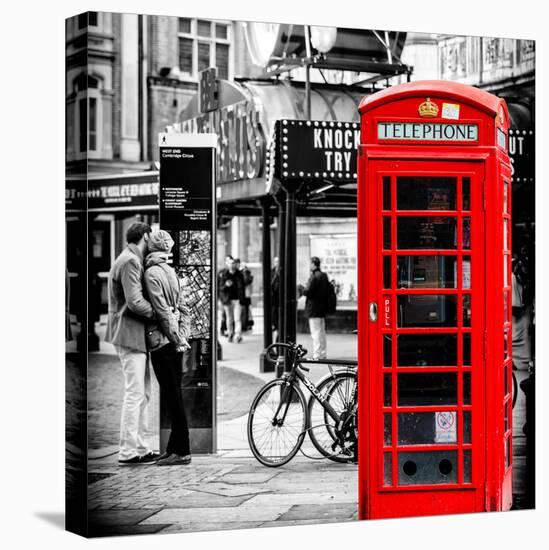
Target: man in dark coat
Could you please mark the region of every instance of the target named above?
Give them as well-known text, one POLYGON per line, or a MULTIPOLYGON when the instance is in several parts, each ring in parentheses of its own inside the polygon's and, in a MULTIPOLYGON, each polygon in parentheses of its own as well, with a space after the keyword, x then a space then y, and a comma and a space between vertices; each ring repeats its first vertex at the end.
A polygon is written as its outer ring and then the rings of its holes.
POLYGON ((313 360, 326 359, 326 336, 325 319, 328 309, 329 281, 326 273, 322 272, 320 268, 320 259, 316 256, 311 258, 311 274, 305 289, 301 284, 298 288, 301 294, 306 296, 306 304, 305 311, 309 321, 309 326, 313 342, 313 360))
POLYGON ((236 344, 242 341, 242 306, 244 303, 244 282, 242 274, 237 268, 236 261, 231 256, 227 256, 226 261, 226 267, 218 274, 218 296, 226 316, 227 331, 229 343, 235 340, 236 344))

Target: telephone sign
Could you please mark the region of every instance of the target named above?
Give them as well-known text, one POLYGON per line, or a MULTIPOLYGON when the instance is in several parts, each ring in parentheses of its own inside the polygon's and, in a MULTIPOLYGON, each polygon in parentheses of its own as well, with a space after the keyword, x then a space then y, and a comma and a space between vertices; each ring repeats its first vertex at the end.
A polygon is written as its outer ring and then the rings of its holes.
POLYGON ((470 141, 475 142, 478 140, 478 124, 470 124, 418 123, 404 122, 378 122, 378 132, 377 136, 379 140, 398 140, 433 141, 461 141, 466 142, 470 141))

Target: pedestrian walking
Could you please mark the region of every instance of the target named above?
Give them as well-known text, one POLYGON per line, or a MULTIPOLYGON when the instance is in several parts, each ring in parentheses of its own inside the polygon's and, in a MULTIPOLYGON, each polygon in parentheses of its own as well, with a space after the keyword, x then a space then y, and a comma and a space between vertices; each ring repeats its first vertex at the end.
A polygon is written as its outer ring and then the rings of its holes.
POLYGON ((305 311, 308 318, 313 345, 313 360, 325 359, 327 352, 325 318, 328 312, 328 300, 330 293, 330 283, 327 276, 320 268, 320 259, 315 256, 311 258, 311 273, 306 288, 301 285, 298 286, 298 292, 302 295, 306 295, 306 302, 305 311))
POLYGON ((244 289, 244 301, 242 309, 242 326, 244 332, 251 330, 254 324, 251 308, 252 302, 251 302, 253 282, 254 278, 249 268, 244 264, 240 270, 239 267, 241 261, 237 260, 237 268, 242 274, 244 289))
POLYGON ((184 304, 181 283, 174 270, 167 262, 174 243, 168 232, 161 230, 151 233, 149 241, 149 253, 146 258, 144 280, 147 293, 155 314, 155 319, 147 324, 147 339, 154 371, 160 386, 161 392, 166 401, 171 423, 171 430, 165 453, 160 456, 156 464, 160 466, 186 465, 191 462, 191 456, 188 426, 183 401, 181 386, 183 371, 183 351, 190 347, 187 342, 190 330, 188 311, 184 304))
POLYGON ((136 222, 130 226, 126 234, 127 246, 116 259, 109 273, 108 282, 108 320, 105 340, 113 344, 119 357, 124 378, 124 391, 120 430, 120 448, 118 456, 120 465, 134 465, 154 462, 159 455, 153 452, 146 438, 148 427, 148 409, 151 386, 151 382, 145 331, 145 324, 154 317, 153 307, 143 294, 143 260, 148 250, 148 242, 151 229, 149 225, 141 222, 136 222))
POLYGON ((226 318, 228 342, 234 341, 238 343, 242 341, 242 307, 244 300, 244 284, 242 274, 237 268, 236 261, 231 256, 227 256, 226 261, 226 267, 218 274, 218 296, 223 308, 226 318))

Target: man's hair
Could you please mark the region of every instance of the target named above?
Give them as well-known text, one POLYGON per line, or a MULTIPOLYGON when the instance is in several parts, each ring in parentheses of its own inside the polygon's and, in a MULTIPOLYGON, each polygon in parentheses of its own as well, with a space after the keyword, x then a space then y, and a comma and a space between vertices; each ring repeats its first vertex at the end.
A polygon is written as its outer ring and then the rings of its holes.
POLYGON ((311 261, 316 267, 320 267, 320 264, 321 262, 319 258, 315 256, 314 255, 311 259, 311 261))
POLYGON ((134 222, 128 229, 126 233, 126 239, 128 244, 135 244, 139 242, 142 238, 145 233, 150 234, 152 230, 150 226, 143 222, 134 222))
POLYGON ((226 260, 228 259, 232 261, 235 259, 231 256, 233 255, 228 254, 228 256, 227 254, 225 258, 226 260))

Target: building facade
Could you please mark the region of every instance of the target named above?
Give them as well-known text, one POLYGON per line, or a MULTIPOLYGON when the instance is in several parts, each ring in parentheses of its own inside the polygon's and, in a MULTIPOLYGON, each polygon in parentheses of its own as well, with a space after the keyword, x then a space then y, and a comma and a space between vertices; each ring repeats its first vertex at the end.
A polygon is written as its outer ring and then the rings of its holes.
MULTIPOLYGON (((199 92, 199 73, 215 66, 218 81, 232 83, 244 90, 247 80, 268 85, 274 82, 294 91, 263 100, 263 107, 273 113, 284 112, 285 101, 295 106, 296 118, 301 117, 302 91, 306 70, 295 63, 290 70, 266 81, 265 68, 254 63, 246 34, 247 23, 179 17, 88 12, 67 20, 66 34, 67 206, 68 269, 74 279, 78 277, 72 266, 77 264, 78 247, 69 243, 84 221, 73 204, 83 177, 87 177, 89 204, 89 253, 97 273, 98 292, 106 304, 106 276, 113 260, 123 247, 126 228, 137 218, 157 225, 158 156, 157 135, 179 122, 199 92)), ((533 221, 534 56, 533 41, 408 33, 402 52, 401 60, 413 69, 411 79, 439 79, 456 80, 484 88, 508 99, 517 135, 511 136, 510 147, 516 151, 515 206, 518 217, 527 225, 533 221)), ((304 283, 308 275, 308 257, 324 249, 327 257, 336 253, 349 255, 356 238, 356 218, 352 215, 336 218, 298 217, 296 242, 298 253, 297 280, 304 283)), ((238 257, 250 268, 254 276, 253 301, 260 304, 262 293, 262 221, 258 215, 244 214, 221 215, 218 222, 218 260, 221 266, 226 253, 238 257)), ((313 90, 312 117, 337 120, 337 96, 356 97, 380 89, 375 76, 360 71, 312 68, 310 73, 311 83, 336 91, 333 100, 322 101, 322 92, 313 90)), ((353 280, 356 275, 356 255, 346 259, 348 268, 339 302, 356 310, 353 280)), ((271 241, 277 243, 280 233, 275 217, 270 220, 271 241)), ((381 81, 382 85, 402 81, 406 76, 396 76, 381 81)), ((358 121, 357 111, 343 115, 345 121, 358 121)), ((271 256, 278 256, 277 247, 272 247, 271 256)), ((265 132, 263 139, 267 142, 271 137, 265 132)))

